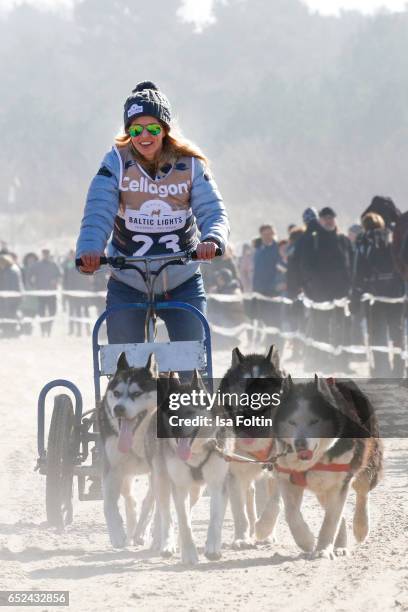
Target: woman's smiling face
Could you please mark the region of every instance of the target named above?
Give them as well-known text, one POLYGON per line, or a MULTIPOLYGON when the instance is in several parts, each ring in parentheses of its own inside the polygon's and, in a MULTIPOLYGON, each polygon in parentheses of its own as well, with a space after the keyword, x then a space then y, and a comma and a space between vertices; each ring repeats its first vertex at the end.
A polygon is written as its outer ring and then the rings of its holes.
POLYGON ((149 161, 153 161, 160 152, 162 148, 162 142, 165 135, 164 128, 156 118, 151 116, 140 116, 131 123, 130 127, 137 125, 144 127, 144 128, 140 135, 134 136, 130 136, 133 145, 140 154, 149 161), (150 124, 160 125, 161 129, 157 135, 152 135, 145 127, 150 124))

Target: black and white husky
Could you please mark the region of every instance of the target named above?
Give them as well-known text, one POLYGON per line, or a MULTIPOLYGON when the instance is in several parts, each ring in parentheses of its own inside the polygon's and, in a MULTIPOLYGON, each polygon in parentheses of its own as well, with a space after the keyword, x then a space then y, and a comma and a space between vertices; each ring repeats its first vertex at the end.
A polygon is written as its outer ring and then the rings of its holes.
POLYGON ((132 489, 135 475, 148 473, 150 468, 146 458, 144 439, 151 417, 157 410, 157 386, 158 370, 154 355, 150 355, 145 367, 135 368, 129 366, 124 352, 118 361, 116 373, 109 382, 106 392, 98 409, 98 421, 103 449, 103 465, 102 484, 104 504, 104 511, 111 543, 117 549, 131 543, 134 538, 137 524, 136 513, 136 502, 132 489), (126 534, 118 505, 119 498, 122 493, 125 500, 126 518, 126 534))
MULTIPOLYGON (((167 554, 171 549, 169 545, 170 513, 170 490, 171 490, 177 513, 182 562, 186 564, 197 564, 199 559, 193 536, 191 522, 191 509, 199 497, 203 486, 206 485, 210 495, 210 515, 204 554, 208 559, 215 560, 221 558, 221 541, 223 521, 227 502, 226 479, 228 471, 228 464, 216 449, 217 437, 217 427, 213 425, 203 425, 200 420, 203 415, 203 409, 195 405, 184 405, 177 424, 173 426, 170 417, 177 414, 171 411, 167 402, 162 402, 158 410, 158 419, 161 419, 161 431, 165 433, 165 438, 159 440, 159 449, 155 451, 152 460, 152 477, 158 511, 161 522, 161 533, 162 553, 167 554)), ((199 373, 195 371, 191 383, 182 384, 176 379, 170 376, 168 394, 185 394, 191 396, 193 390, 207 392, 199 373)), ((214 415, 204 411, 207 417, 212 419, 214 415)))
POLYGON ((314 382, 294 384, 290 377, 285 380, 282 400, 275 415, 274 428, 278 451, 288 453, 278 459, 276 467, 288 525, 298 546, 316 557, 332 558, 347 554, 347 533, 343 510, 351 484, 357 493, 353 525, 354 534, 357 541, 363 541, 369 533, 369 519, 368 494, 376 486, 382 470, 382 443, 378 436, 378 426, 374 410, 368 399, 353 381, 320 380, 316 375, 314 382), (324 519, 316 542, 301 513, 301 502, 306 488, 314 492, 324 510, 324 519))
MULTIPOLYGON (((274 443, 271 426, 265 428, 245 426, 245 421, 237 420, 238 415, 250 418, 255 414, 264 416, 266 422, 273 419, 275 408, 272 403, 255 412, 251 407, 233 406, 224 401, 224 411, 234 421, 235 453, 247 457, 249 461, 234 459, 230 462, 229 490, 231 509, 233 514, 235 531, 233 547, 237 549, 253 547, 256 540, 265 540, 272 534, 280 508, 280 499, 276 480, 263 470, 263 465, 274 452, 274 443), (263 512, 258 521, 255 500, 255 481, 260 479, 264 474, 266 478, 265 483, 269 500, 266 516, 263 512)), ((279 392, 283 379, 278 350, 272 345, 266 355, 256 354, 243 355, 236 347, 232 352, 232 366, 226 373, 220 383, 220 392, 225 395, 229 393, 246 393, 251 396, 256 393, 266 393, 271 396, 279 392)))

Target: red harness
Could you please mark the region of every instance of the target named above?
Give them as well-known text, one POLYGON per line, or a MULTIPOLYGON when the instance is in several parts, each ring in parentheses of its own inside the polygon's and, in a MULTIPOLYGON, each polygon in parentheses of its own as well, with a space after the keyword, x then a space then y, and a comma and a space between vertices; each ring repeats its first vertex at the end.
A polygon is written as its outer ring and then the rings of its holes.
MULTIPOLYGON (((251 451, 245 450, 246 454, 252 457, 260 463, 267 462, 269 458, 274 444, 274 440, 272 439, 269 445, 265 448, 259 450, 251 451)), ((240 459, 236 457, 227 455, 224 457, 227 462, 240 462, 245 463, 248 461, 244 458, 240 459)))
POLYGON ((268 447, 257 451, 253 451, 249 453, 251 455, 256 459, 259 461, 264 461, 266 462, 269 458, 274 444, 274 440, 271 440, 271 441, 268 447))
POLYGON ((290 480, 293 484, 304 487, 307 485, 306 478, 307 473, 311 471, 345 472, 349 472, 351 469, 351 463, 345 464, 334 463, 328 464, 321 463, 317 463, 305 471, 298 471, 276 465, 276 471, 290 475, 290 480))

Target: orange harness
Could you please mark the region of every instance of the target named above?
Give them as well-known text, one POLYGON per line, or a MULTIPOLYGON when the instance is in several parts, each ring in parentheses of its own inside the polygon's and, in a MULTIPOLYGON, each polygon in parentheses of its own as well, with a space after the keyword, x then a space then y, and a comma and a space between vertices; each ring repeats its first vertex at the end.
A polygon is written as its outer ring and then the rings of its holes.
POLYGON ((270 445, 266 448, 251 452, 249 454, 259 461, 265 462, 269 459, 274 442, 272 439, 270 445))
MULTIPOLYGON (((271 441, 268 447, 255 451, 246 451, 246 454, 249 455, 261 463, 267 462, 270 457, 271 452, 274 444, 274 440, 271 441)), ((227 462, 231 462, 232 461, 245 463, 246 462, 245 458, 240 459, 233 456, 224 455, 224 457, 227 462)))
POLYGON ((277 471, 283 473, 290 475, 290 482, 293 484, 304 487, 307 485, 306 478, 307 473, 311 471, 345 472, 349 472, 351 469, 351 463, 346 464, 330 463, 332 464, 317 463, 307 470, 305 471, 298 471, 287 468, 282 467, 278 465, 275 466, 277 471))

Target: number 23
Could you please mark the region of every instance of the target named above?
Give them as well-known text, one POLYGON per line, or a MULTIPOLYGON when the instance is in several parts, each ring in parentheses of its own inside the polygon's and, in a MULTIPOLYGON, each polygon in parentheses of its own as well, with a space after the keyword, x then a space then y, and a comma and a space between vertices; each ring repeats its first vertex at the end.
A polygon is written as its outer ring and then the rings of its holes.
MULTIPOLYGON (((150 236, 146 235, 136 235, 132 237, 132 241, 138 242, 143 244, 133 253, 133 256, 142 256, 146 254, 152 246, 154 244, 154 240, 150 236)), ((178 252, 180 250, 179 245, 179 236, 176 234, 168 234, 163 236, 158 239, 158 243, 164 244, 166 248, 174 252, 178 252)))

